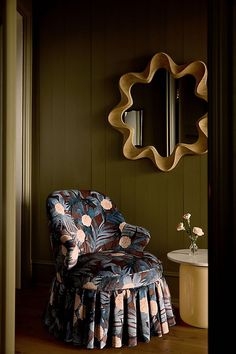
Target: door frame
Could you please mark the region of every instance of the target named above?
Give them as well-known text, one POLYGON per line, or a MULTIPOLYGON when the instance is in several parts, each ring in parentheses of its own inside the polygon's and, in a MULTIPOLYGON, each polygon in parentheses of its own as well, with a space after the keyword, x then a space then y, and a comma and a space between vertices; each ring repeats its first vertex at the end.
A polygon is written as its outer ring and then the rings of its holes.
POLYGON ((16 32, 17 9, 24 15, 24 55, 23 104, 23 174, 22 201, 22 252, 23 258, 22 267, 23 283, 31 280, 31 219, 32 197, 31 193, 32 169, 32 51, 32 8, 31 1, 20 0, 17 5, 17 0, 4 0, 0 2, 1 8, 2 47, 2 51, 1 98, 2 108, 0 112, 0 145, 0 168, 0 189, 1 193, 0 200, 0 312, 0 353, 15 354, 15 297, 16 275, 16 262, 15 258, 16 252, 16 173, 15 169, 16 155, 16 145, 15 143, 16 131, 16 32))
POLYGON ((23 96, 22 119, 22 199, 21 212, 22 216, 21 221, 21 279, 21 283, 22 287, 27 287, 31 284, 32 276, 32 258, 31 245, 32 223, 32 9, 25 5, 23 0, 18 0, 17 9, 23 17, 23 41, 24 45, 23 54, 23 96))

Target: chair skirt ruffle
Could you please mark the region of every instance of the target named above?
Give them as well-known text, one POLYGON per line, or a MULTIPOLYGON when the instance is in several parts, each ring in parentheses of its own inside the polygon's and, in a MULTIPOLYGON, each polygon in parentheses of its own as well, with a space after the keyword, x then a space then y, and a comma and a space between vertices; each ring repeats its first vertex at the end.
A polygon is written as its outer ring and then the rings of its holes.
POLYGON ((149 342, 152 335, 161 336, 169 332, 169 326, 175 325, 175 318, 173 312, 169 290, 168 286, 164 277, 154 283, 138 288, 124 289, 113 291, 101 291, 86 289, 66 288, 64 284, 60 282, 55 278, 52 284, 50 296, 50 300, 46 309, 43 320, 50 333, 56 337, 79 346, 91 349, 95 348, 114 347, 118 348, 124 345, 132 346, 136 346, 138 341, 142 341, 149 342))

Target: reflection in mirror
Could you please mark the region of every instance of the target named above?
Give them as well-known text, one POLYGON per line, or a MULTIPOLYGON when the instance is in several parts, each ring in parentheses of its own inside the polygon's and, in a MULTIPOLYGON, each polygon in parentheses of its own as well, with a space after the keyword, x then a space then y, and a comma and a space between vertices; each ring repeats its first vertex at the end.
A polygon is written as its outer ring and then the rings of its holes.
POLYGON ((207 126, 207 68, 204 62, 198 60, 188 64, 179 65, 175 64, 168 54, 161 52, 155 54, 144 70, 141 72, 130 72, 121 76, 119 82, 119 86, 121 98, 119 103, 112 110, 109 114, 108 119, 111 125, 123 134, 123 153, 126 158, 133 160, 144 158, 148 158, 162 171, 169 171, 173 169, 184 155, 205 154, 207 151, 207 141, 208 137, 207 126), (128 125, 125 117, 127 111, 135 111, 137 110, 143 110, 143 141, 142 146, 134 144, 134 128, 128 125))
POLYGON ((143 126, 143 110, 141 109, 136 109, 138 110, 133 110, 125 111, 123 116, 123 120, 129 127, 133 128, 134 132, 133 134, 132 141, 133 145, 137 147, 141 147, 142 146, 143 126))
MULTIPOLYGON (((133 144, 137 146, 146 145, 152 145, 156 147, 161 156, 166 156, 171 155, 176 144, 183 143, 192 144, 196 142, 198 135, 196 121, 207 112, 207 102, 196 96, 194 91, 196 83, 195 77, 189 74, 178 79, 174 79, 170 72, 162 68, 157 70, 150 83, 137 83, 132 86, 131 93, 133 100, 133 104, 130 109, 134 112, 141 110, 143 111, 143 128, 142 132, 143 138, 143 144, 133 144)), ((127 124, 133 124, 124 119, 127 124)), ((139 133, 135 131, 134 136, 139 133)))
POLYGON ((201 98, 196 96, 194 92, 196 84, 196 80, 193 76, 189 74, 184 76, 176 81, 178 85, 179 96, 178 103, 178 111, 177 111, 179 123, 179 140, 176 142, 182 142, 188 144, 192 144, 196 142, 198 135, 196 123, 200 117, 204 116, 208 111, 208 102, 201 98))

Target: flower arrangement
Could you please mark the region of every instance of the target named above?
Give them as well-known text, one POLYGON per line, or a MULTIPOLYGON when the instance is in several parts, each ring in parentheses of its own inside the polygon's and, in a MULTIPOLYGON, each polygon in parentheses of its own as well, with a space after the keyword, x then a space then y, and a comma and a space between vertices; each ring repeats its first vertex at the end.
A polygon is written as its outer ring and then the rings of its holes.
POLYGON ((198 248, 197 243, 196 243, 199 236, 203 236, 204 234, 203 230, 199 227, 194 226, 196 227, 191 228, 191 221, 190 223, 191 214, 189 213, 187 213, 183 215, 183 222, 180 222, 177 226, 177 231, 186 231, 186 232, 189 237, 191 241, 189 249, 190 249, 190 253, 194 255, 197 252, 198 248))

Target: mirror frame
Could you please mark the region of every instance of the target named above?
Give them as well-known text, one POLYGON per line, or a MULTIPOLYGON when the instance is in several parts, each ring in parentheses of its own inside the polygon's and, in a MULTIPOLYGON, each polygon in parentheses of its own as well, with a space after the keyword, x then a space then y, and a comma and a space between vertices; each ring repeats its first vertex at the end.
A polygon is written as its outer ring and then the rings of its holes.
POLYGON ((163 68, 170 72, 170 73, 176 80, 188 74, 193 75, 196 80, 195 88, 194 92, 196 96, 208 102, 207 81, 207 69, 206 64, 202 61, 195 61, 189 64, 177 65, 168 54, 161 52, 154 55, 146 67, 143 72, 130 72, 121 76, 119 82, 119 87, 121 98, 117 106, 109 113, 108 120, 112 126, 123 134, 123 154, 128 159, 135 160, 143 158, 150 158, 158 169, 165 172, 173 169, 184 155, 202 154, 207 153, 208 145, 208 113, 205 114, 198 119, 196 123, 198 133, 198 137, 196 142, 192 144, 179 143, 175 145, 175 147, 171 155, 164 157, 160 155, 155 147, 151 145, 140 147, 133 146, 132 140, 133 142, 134 129, 126 124, 122 118, 125 111, 133 105, 133 99, 131 93, 132 86, 137 83, 142 83, 146 84, 151 82, 157 70, 163 68))

